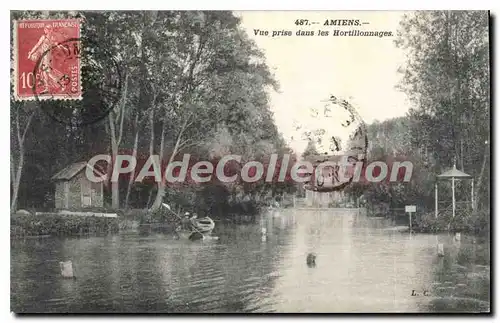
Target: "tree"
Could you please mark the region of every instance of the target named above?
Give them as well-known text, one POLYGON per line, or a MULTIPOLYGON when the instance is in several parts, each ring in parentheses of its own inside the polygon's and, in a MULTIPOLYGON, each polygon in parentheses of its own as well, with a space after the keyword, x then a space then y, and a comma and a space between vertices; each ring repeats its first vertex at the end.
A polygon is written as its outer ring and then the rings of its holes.
POLYGON ((313 155, 318 155, 314 141, 310 140, 307 145, 302 155, 302 158, 306 158, 313 155))
POLYGON ((477 177, 476 201, 489 202, 484 197, 489 195, 489 187, 484 185, 484 180, 489 174, 489 169, 486 165, 489 158, 490 110, 489 77, 489 34, 488 13, 484 11, 421 11, 404 15, 396 42, 397 46, 408 52, 406 66, 400 69, 404 76, 399 87, 408 95, 415 107, 410 111, 412 144, 417 146, 424 155, 431 155, 441 171, 451 166, 456 159, 458 167, 477 177))
MULTIPOLYGON (((264 65, 252 62, 253 57, 259 54, 243 32, 238 28, 239 21, 229 12, 210 13, 206 12, 196 13, 181 13, 179 27, 176 32, 178 39, 175 46, 180 47, 177 61, 184 62, 180 69, 181 77, 174 91, 175 95, 168 103, 168 117, 171 123, 170 132, 173 133, 171 150, 167 165, 173 161, 178 152, 190 145, 195 145, 207 137, 207 133, 213 131, 218 123, 226 124, 230 133, 236 135, 235 126, 240 133, 251 133, 247 131, 248 120, 254 120, 243 112, 252 111, 251 105, 245 105, 244 102, 253 103, 259 90, 263 93, 264 81, 254 82, 255 91, 251 88, 249 78, 265 77, 268 73, 264 65), (220 96, 217 92, 236 90, 237 83, 246 83, 237 91, 228 93, 229 98, 236 101, 237 105, 231 106, 227 104, 227 99, 220 96), (223 83, 226 87, 220 88, 223 83), (245 125, 240 121, 245 120, 245 125)), ((165 184, 162 180, 158 185, 157 195, 152 208, 158 208, 163 198, 165 188, 165 184)), ((262 95, 259 105, 266 106, 267 101, 261 101, 268 96, 262 95)), ((161 141, 160 146, 160 157, 163 153, 161 141)), ((258 108, 252 114, 259 114, 258 108)), ((250 147, 250 142, 242 146, 250 147)))
POLYGON ((11 146, 15 151, 11 151, 10 160, 12 192, 11 203, 11 213, 15 212, 17 208, 17 203, 19 187, 23 170, 25 164, 24 160, 25 154, 25 146, 26 134, 37 111, 36 105, 32 102, 23 103, 19 102, 12 102, 11 98, 11 129, 15 132, 11 137, 11 146))

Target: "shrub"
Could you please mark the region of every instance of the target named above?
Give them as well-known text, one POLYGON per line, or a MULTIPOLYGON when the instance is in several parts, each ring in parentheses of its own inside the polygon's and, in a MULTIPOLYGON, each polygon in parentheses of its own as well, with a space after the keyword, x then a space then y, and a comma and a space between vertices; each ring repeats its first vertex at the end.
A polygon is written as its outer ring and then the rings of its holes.
POLYGON ((415 231, 429 233, 433 233, 445 231, 448 229, 449 218, 444 214, 440 214, 436 219, 434 212, 430 212, 423 215, 419 218, 416 217, 413 222, 412 225, 415 231))
POLYGON ((118 232, 119 228, 118 222, 118 218, 112 218, 89 216, 65 215, 54 213, 55 214, 33 215, 11 215, 11 236, 34 236, 43 235, 64 236, 84 234, 89 234, 107 232, 118 232))
POLYGON ((433 233, 449 231, 454 232, 464 232, 478 234, 483 234, 489 231, 489 211, 484 210, 473 212, 470 210, 457 210, 454 218, 451 210, 444 210, 438 214, 436 219, 434 212, 430 212, 423 215, 419 218, 414 220, 412 224, 415 231, 429 233, 433 233))

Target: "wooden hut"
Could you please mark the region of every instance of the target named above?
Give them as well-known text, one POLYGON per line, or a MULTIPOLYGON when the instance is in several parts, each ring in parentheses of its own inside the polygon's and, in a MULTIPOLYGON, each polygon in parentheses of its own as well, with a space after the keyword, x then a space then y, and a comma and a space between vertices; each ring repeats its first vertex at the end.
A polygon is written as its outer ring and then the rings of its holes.
MULTIPOLYGON (((54 175, 51 179, 55 181, 55 205, 56 209, 76 209, 94 207, 103 207, 103 182, 95 183, 89 180, 86 174, 86 169, 89 167, 86 161, 71 164, 54 175)), ((96 167, 92 170, 96 176, 102 176, 104 172, 96 167)))

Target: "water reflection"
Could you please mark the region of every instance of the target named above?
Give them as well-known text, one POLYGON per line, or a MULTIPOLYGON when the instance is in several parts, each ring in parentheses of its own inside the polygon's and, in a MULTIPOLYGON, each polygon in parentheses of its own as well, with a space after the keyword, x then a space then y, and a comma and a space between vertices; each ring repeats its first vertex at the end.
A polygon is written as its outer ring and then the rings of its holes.
POLYGON ((370 219, 358 212, 280 210, 262 216, 256 224, 244 225, 218 224, 216 233, 221 239, 216 242, 188 242, 161 235, 140 236, 136 235, 123 235, 76 239, 53 239, 14 241, 11 247, 11 304, 13 312, 21 312, 378 312, 487 311, 489 307, 489 249, 487 243, 473 243, 472 238, 462 236, 460 243, 448 236, 422 235, 410 235, 389 229, 385 219, 370 219), (73 260, 78 276, 77 280, 64 280, 59 277, 59 260, 73 260), (436 242, 445 243, 445 257, 441 258, 436 256, 436 242), (306 256, 312 252, 317 255, 315 267, 306 266, 306 256), (426 295, 411 296, 426 291, 426 295))

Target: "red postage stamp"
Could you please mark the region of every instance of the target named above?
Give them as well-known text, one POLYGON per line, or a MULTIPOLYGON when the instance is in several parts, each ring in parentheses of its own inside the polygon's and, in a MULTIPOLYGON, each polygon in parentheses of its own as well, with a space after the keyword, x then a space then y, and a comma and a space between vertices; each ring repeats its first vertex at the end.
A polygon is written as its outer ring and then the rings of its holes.
POLYGON ((50 99, 63 100, 80 100, 82 96, 80 50, 80 21, 76 19, 46 20, 36 19, 38 20, 22 20, 14 21, 13 42, 14 95, 16 100, 46 100, 50 99))

